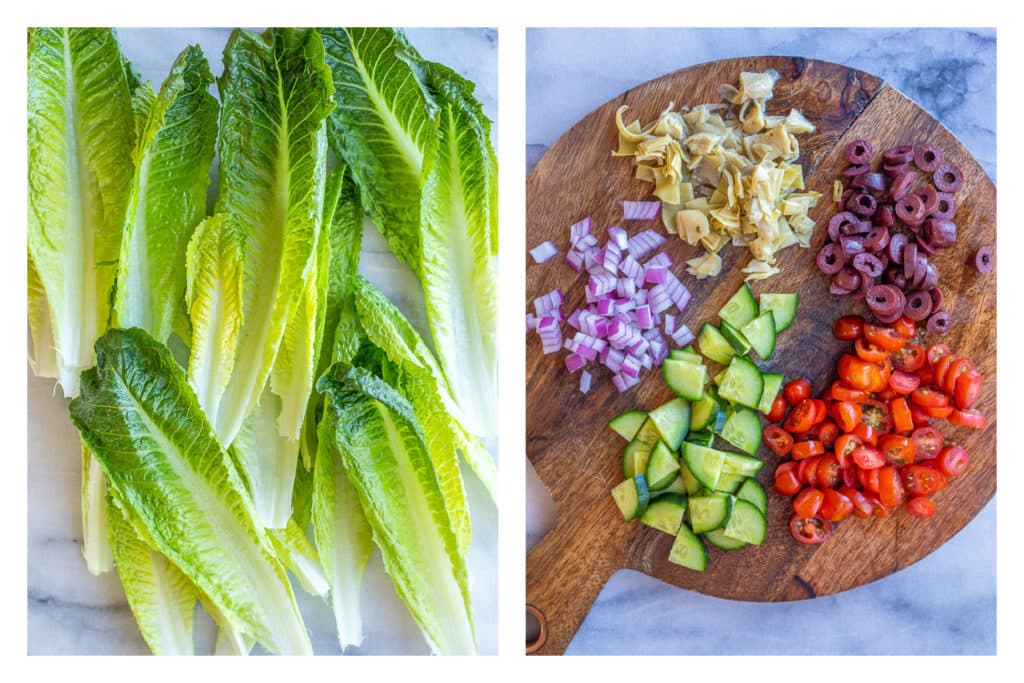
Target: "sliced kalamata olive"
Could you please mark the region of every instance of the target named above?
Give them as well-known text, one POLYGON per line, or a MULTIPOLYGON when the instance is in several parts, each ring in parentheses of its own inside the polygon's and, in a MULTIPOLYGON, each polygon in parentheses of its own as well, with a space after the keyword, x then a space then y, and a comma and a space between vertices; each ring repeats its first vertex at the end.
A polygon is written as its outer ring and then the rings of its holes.
POLYGON ((858 191, 853 188, 848 188, 843 191, 839 203, 840 207, 845 207, 846 203, 848 202, 850 197, 858 191))
POLYGON ((873 226, 864 239, 864 245, 866 250, 873 253, 879 252, 885 249, 890 242, 890 234, 888 228, 881 226, 873 226))
POLYGON ((866 140, 860 139, 852 142, 845 148, 844 153, 846 160, 852 164, 865 164, 870 163, 873 153, 873 148, 870 142, 866 140))
POLYGON ((905 162, 887 163, 889 162, 883 164, 883 173, 891 177, 896 177, 906 173, 910 170, 910 162, 905 162))
POLYGON ((879 277, 883 274, 884 267, 881 261, 875 255, 868 253, 860 253, 853 258, 852 265, 859 272, 870 277, 875 278, 879 277))
POLYGON ((903 315, 902 311, 895 313, 891 315, 880 315, 876 314, 875 316, 878 321, 883 324, 890 324, 896 322, 903 315))
POLYGON ((919 251, 929 256, 935 256, 939 250, 926 240, 923 235, 917 235, 915 239, 918 245, 919 251))
POLYGON ((913 160, 915 151, 913 145, 903 145, 888 149, 883 155, 883 160, 887 163, 908 163, 913 160))
POLYGON ((955 215, 957 208, 957 203, 954 195, 946 192, 938 192, 936 195, 936 202, 934 207, 928 212, 931 217, 946 220, 950 219, 955 215))
POLYGON ((933 303, 931 297, 927 292, 919 290, 914 290, 906 295, 906 306, 903 313, 909 318, 915 321, 921 321, 926 319, 933 309, 933 303))
POLYGON ((889 266, 890 260, 887 253, 884 249, 874 254, 882 264, 883 272, 889 266))
POLYGON ((990 272, 992 268, 992 261, 991 252, 988 246, 983 246, 976 251, 972 261, 973 266, 981 273, 985 274, 990 272))
POLYGON ((896 201, 894 208, 896 217, 901 221, 908 224, 919 223, 924 220, 925 216, 924 202, 920 197, 915 194, 907 194, 896 201))
POLYGON ((926 220, 922 226, 922 237, 936 249, 943 249, 951 247, 955 244, 957 237, 957 229, 955 223, 949 220, 944 220, 932 218, 926 220))
POLYGON ((845 264, 846 260, 839 245, 830 241, 824 245, 819 251, 816 260, 818 268, 824 273, 832 275, 837 273, 842 269, 845 264))
POLYGON ((883 278, 887 283, 892 284, 902 289, 906 289, 907 285, 907 279, 903 273, 901 266, 893 265, 885 271, 883 278))
POLYGON ((853 187, 869 189, 880 192, 884 190, 886 184, 884 174, 873 172, 859 175, 855 177, 851 184, 853 187))
POLYGON ((903 258, 902 262, 903 266, 903 273, 908 281, 913 277, 914 270, 916 266, 917 258, 917 244, 913 241, 909 241, 903 251, 903 258))
POLYGON ((863 164, 854 164, 849 166, 842 171, 842 174, 847 177, 858 176, 870 172, 871 168, 870 164, 867 163, 863 164))
POLYGON ((866 293, 866 302, 869 308, 877 315, 890 316, 898 312, 902 313, 906 304, 905 296, 901 289, 889 284, 871 286, 866 293))
POLYGON ((929 184, 919 189, 915 194, 920 197, 924 205, 926 215, 931 215, 936 209, 939 198, 938 194, 933 185, 929 184))
POLYGON ((918 253, 916 259, 913 275, 910 281, 910 284, 913 289, 919 289, 923 287, 929 261, 926 255, 922 253, 918 253))
POLYGON ((853 290, 850 288, 842 287, 837 281, 839 274, 834 275, 831 281, 829 290, 831 294, 836 295, 849 295, 853 290))
POLYGON ((933 181, 937 189, 942 192, 956 192, 963 186, 963 177, 959 168, 947 162, 941 165, 935 171, 933 175, 933 181))
POLYGON ((839 241, 840 246, 844 256, 848 261, 853 259, 856 255, 866 251, 863 238, 857 235, 841 235, 839 241))
POLYGON ((870 221, 862 220, 857 220, 859 221, 844 223, 840 228, 840 230, 843 235, 864 235, 868 233, 872 226, 870 221))
POLYGON ((908 194, 917 177, 916 173, 912 171, 908 171, 894 178, 889 190, 889 198, 895 201, 900 199, 908 194))
POLYGON ((937 311, 930 316, 926 325, 928 330, 933 333, 944 334, 950 330, 952 325, 951 315, 945 311, 937 311))
POLYGON ((938 283, 938 270, 936 265, 929 260, 926 266, 926 272, 923 283, 921 285, 921 289, 929 289, 935 287, 938 283))
POLYGON ((888 245, 888 251, 891 262, 900 265, 903 261, 903 253, 905 248, 908 243, 909 239, 905 233, 892 233, 888 245))
POLYGON ((928 172, 932 172, 939 168, 945 158, 940 148, 930 144, 926 144, 918 147, 915 152, 914 161, 915 165, 923 171, 928 172))
POLYGON ((932 300, 932 310, 940 310, 944 301, 944 296, 939 288, 933 286, 928 292, 932 300))
POLYGON ((840 288, 846 289, 848 293, 859 287, 861 280, 861 275, 850 266, 845 266, 833 277, 833 282, 837 284, 840 288))
POLYGON ((828 230, 829 236, 832 241, 838 242, 841 233, 842 225, 849 223, 857 223, 859 220, 857 216, 851 212, 847 211, 843 211, 834 215, 829 221, 828 230))
POLYGON ((875 285, 875 279, 865 274, 861 274, 861 280, 859 286, 850 295, 855 299, 862 299, 866 298, 868 290, 875 285))
POLYGON ((893 206, 887 203, 884 204, 880 203, 874 217, 875 224, 885 227, 889 227, 895 223, 895 218, 893 206))
POLYGON ((873 215, 877 207, 877 201, 873 195, 865 192, 853 195, 847 202, 846 208, 859 216, 869 216, 873 215))

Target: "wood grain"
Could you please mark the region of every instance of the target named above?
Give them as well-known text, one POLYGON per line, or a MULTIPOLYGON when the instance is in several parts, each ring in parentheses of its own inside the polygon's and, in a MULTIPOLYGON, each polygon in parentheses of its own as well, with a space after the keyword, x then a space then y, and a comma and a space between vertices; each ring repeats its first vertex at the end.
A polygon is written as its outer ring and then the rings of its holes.
MULTIPOLYGON (((831 339, 830 328, 836 317, 849 312, 865 313, 863 302, 828 294, 828 281, 815 267, 815 254, 825 238, 824 226, 835 209, 829 200, 833 181, 846 164, 842 149, 852 140, 868 138, 878 152, 898 144, 933 143, 961 168, 965 179, 955 220, 961 233, 956 247, 936 256, 945 303, 957 324, 941 341, 975 360, 987 379, 978 405, 990 420, 985 431, 943 425, 943 432, 967 448, 972 460, 967 472, 934 497, 939 511, 927 523, 899 513, 889 518, 842 522, 831 541, 820 546, 800 546, 788 535, 789 501, 769 493, 768 540, 764 546, 726 553, 710 547, 707 572, 693 572, 666 561, 673 538, 636 522, 623 522, 608 492, 620 479, 621 440, 604 425, 612 416, 631 408, 652 409, 673 396, 654 372, 630 392, 618 396, 602 367, 597 388, 585 397, 565 371, 562 354, 543 355, 536 334, 527 340, 527 455, 553 496, 558 516, 554 530, 527 555, 527 601, 544 614, 549 635, 537 654, 562 654, 609 576, 620 568, 633 568, 683 588, 726 598, 753 601, 786 601, 828 595, 883 578, 933 552, 971 520, 995 493, 996 443, 995 273, 980 277, 967 262, 980 245, 995 246, 995 190, 986 174, 954 136, 921 108, 876 77, 832 63, 788 57, 763 57, 718 61, 682 70, 643 84, 606 103, 575 125, 541 159, 527 181, 527 243, 532 246, 550 239, 565 252, 568 225, 590 214, 599 240, 621 217, 618 199, 646 199, 651 186, 633 179, 628 161, 610 157, 617 143, 613 114, 622 103, 631 106, 627 119, 651 120, 670 100, 683 105, 717 101, 717 85, 735 82, 740 71, 774 69, 781 75, 767 112, 781 114, 797 107, 819 127, 816 133, 799 138, 807 186, 826 196, 810 215, 820 223, 811 249, 790 248, 782 254, 782 272, 768 280, 751 283, 755 292, 799 291, 801 303, 796 321, 779 339, 771 361, 759 364, 788 377, 808 377, 817 392, 833 381, 836 360, 848 345, 831 339)), ((684 260, 696 256, 696 249, 671 236, 665 248, 677 265, 673 268, 694 295, 683 319, 694 331, 706 320, 717 321, 717 311, 741 284, 747 251, 726 247, 721 277, 697 281, 685 273, 684 260)), ((583 304, 583 278, 555 261, 539 266, 527 260, 527 302, 560 285, 566 295, 565 312, 583 304)), ((768 488, 778 459, 765 447, 761 482, 768 488)), ((627 225, 631 232, 652 225, 627 225)))

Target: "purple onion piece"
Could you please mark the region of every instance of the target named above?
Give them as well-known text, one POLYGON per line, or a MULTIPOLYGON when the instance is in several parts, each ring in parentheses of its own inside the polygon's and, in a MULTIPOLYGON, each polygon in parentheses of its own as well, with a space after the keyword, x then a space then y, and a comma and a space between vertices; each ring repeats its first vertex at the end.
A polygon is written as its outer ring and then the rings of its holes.
POLYGON ((846 208, 859 216, 869 216, 873 215, 877 208, 877 201, 873 195, 865 192, 856 194, 850 197, 846 204, 846 208))
POLYGON ((952 326, 952 322, 950 314, 945 311, 937 311, 931 315, 927 323, 927 329, 931 332, 939 334, 944 334, 950 330, 952 326))
POLYGON ((844 151, 844 155, 848 162, 852 164, 861 164, 870 163, 873 152, 873 147, 869 141, 862 139, 858 139, 848 144, 844 151))
POLYGON ((832 275, 837 273, 842 270, 846 260, 840 247, 836 243, 828 242, 819 251, 816 260, 818 268, 824 273, 832 275))
POLYGON ((833 279, 833 283, 843 289, 847 290, 847 293, 851 292, 859 287, 861 280, 861 275, 850 266, 844 266, 843 269, 836 274, 833 279))
POLYGON ((860 236, 854 235, 842 235, 839 239, 839 243, 843 254, 846 260, 851 260, 858 254, 865 252, 864 240, 860 236))
POLYGON ((882 159, 887 163, 908 163, 912 161, 914 157, 915 151, 913 145, 901 145, 885 151, 882 159))
POLYGON ((932 218, 925 221, 922 227, 922 237, 936 249, 943 249, 951 247, 956 243, 957 235, 957 229, 955 224, 951 221, 932 218))
POLYGON ((895 177, 889 191, 889 197, 893 200, 899 200, 909 193, 912 186, 916 180, 917 174, 911 170, 895 177))
POLYGON ((972 264, 977 271, 985 275, 991 271, 993 266, 991 252, 988 246, 983 246, 976 251, 972 260, 972 264))
POLYGON ((903 274, 909 281, 912 277, 917 263, 917 247, 916 242, 910 240, 903 251, 903 274))
POLYGON ((908 237, 903 233, 895 233, 891 235, 888 247, 888 251, 891 262, 898 264, 903 263, 903 252, 909 241, 908 237))
POLYGON ((874 217, 875 224, 885 227, 889 227, 895 223, 894 211, 891 204, 880 204, 878 209, 874 217))
POLYGON ((906 295, 906 305, 904 313, 907 317, 915 321, 921 321, 926 319, 933 309, 933 302, 931 296, 927 292, 920 290, 914 290, 906 295))
POLYGON ((854 187, 868 189, 879 192, 884 191, 886 183, 883 173, 872 172, 859 175, 855 177, 851 184, 854 187))
POLYGON ((883 252, 890 243, 890 234, 887 228, 882 226, 872 226, 864 240, 864 245, 866 250, 873 253, 883 252))
POLYGON ((941 165, 944 159, 943 152, 936 146, 929 144, 925 144, 918 147, 915 152, 914 161, 915 165, 923 171, 928 172, 932 172, 938 169, 941 165))
POLYGON ((940 165, 935 171, 933 175, 933 182, 935 186, 939 191, 952 193, 957 191, 963 186, 963 177, 962 173, 958 167, 947 162, 940 165))
POLYGON ((906 304, 906 299, 901 289, 890 284, 871 286, 867 291, 865 299, 868 306, 876 315, 890 316, 902 312, 906 304))
POLYGON ((871 172, 871 165, 866 163, 864 164, 855 164, 849 166, 842 171, 842 175, 848 177, 856 177, 871 172))
POLYGON ((928 292, 932 300, 932 310, 940 310, 944 301, 944 296, 939 288, 933 286, 928 292))
POLYGON ((874 278, 880 277, 884 271, 884 267, 881 261, 875 255, 868 253, 860 253, 853 258, 852 265, 856 270, 864 275, 874 278))
POLYGON ((848 211, 843 211, 836 214, 830 219, 828 227, 828 233, 833 242, 838 242, 841 232, 842 226, 848 223, 855 223, 859 221, 856 215, 848 211))
POLYGON ((942 220, 949 220, 955 215, 957 208, 957 204, 954 194, 943 192, 937 192, 935 205, 928 213, 932 218, 936 218, 942 220))

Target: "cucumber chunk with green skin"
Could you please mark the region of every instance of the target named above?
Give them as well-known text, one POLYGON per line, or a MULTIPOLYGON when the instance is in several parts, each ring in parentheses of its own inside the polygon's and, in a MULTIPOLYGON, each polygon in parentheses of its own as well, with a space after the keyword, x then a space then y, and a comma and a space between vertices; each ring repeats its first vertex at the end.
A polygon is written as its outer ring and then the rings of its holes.
POLYGON ((646 472, 647 464, 653 447, 646 444, 637 439, 634 439, 628 443, 623 452, 622 465, 622 472, 624 477, 628 479, 638 473, 642 474, 646 472))
POLYGON ((668 358, 662 362, 662 370, 665 383, 679 396, 691 401, 699 401, 703 398, 704 388, 707 378, 707 369, 703 363, 693 363, 683 360, 675 360, 668 358))
POLYGON ((724 528, 724 533, 731 538, 755 545, 763 545, 766 535, 766 519, 764 514, 751 502, 737 498, 734 504, 728 520, 724 528))
POLYGON ((659 497, 669 494, 689 495, 681 471, 669 485, 657 491, 651 493, 652 498, 659 497))
POLYGON ((737 329, 741 329, 748 322, 758 316, 758 306, 748 285, 745 281, 738 291, 730 298, 719 312, 719 317, 737 329))
POLYGON ((672 349, 669 353, 668 359, 683 361, 696 364, 703 364, 703 359, 701 355, 695 351, 688 351, 685 349, 672 349))
POLYGON ((775 332, 779 333, 788 328, 794 319, 798 308, 798 295, 794 293, 764 293, 759 296, 759 315, 770 311, 773 315, 775 332))
POLYGON ((751 455, 756 454, 762 443, 762 430, 760 417, 757 412, 738 405, 735 410, 728 416, 720 435, 724 440, 751 455))
POLYGON ((737 354, 746 355, 752 347, 752 345, 741 331, 733 327, 727 322, 723 320, 720 325, 720 330, 723 336, 731 345, 737 354))
POLYGON ((747 477, 738 473, 723 471, 716 486, 716 493, 732 494, 736 494, 747 477))
POLYGON ((683 522, 687 503, 687 497, 679 494, 665 494, 649 504, 647 509, 639 518, 642 523, 646 525, 674 536, 683 522))
POLYGON ((678 398, 670 401, 650 412, 648 418, 654 426, 659 438, 663 441, 673 450, 677 450, 688 432, 691 418, 690 404, 686 399, 678 398))
POLYGON ((721 476, 729 474, 737 474, 746 477, 756 477, 763 467, 764 463, 758 458, 738 453, 724 452, 723 459, 721 476))
POLYGON ((699 571, 705 571, 707 564, 707 551, 700 538, 685 524, 681 524, 678 530, 668 557, 669 561, 680 566, 699 571))
POLYGON ((613 488, 611 493, 624 518, 628 521, 641 516, 647 509, 649 502, 649 490, 644 475, 639 474, 625 480, 613 488))
POLYGON ((697 534, 702 533, 726 526, 733 506, 733 496, 725 494, 712 494, 711 495, 689 497, 687 505, 687 518, 692 531, 697 534))
POLYGON ((713 434, 721 434, 722 431, 728 418, 728 410, 721 408, 712 427, 713 434))
POLYGON ((692 476, 704 487, 714 490, 722 470, 725 453, 714 449, 690 443, 685 443, 682 448, 683 460, 692 476))
POLYGON ((699 401, 692 404, 691 409, 691 417, 690 428, 691 432, 707 429, 714 423, 717 416, 721 409, 714 397, 710 395, 710 390, 706 390, 703 398, 699 401))
POLYGON ((617 416, 608 422, 608 426, 614 431, 628 441, 634 438, 647 418, 647 414, 643 411, 639 410, 632 410, 623 413, 617 416))
POLYGON ((758 411, 766 415, 771 412, 772 406, 776 397, 781 389, 785 378, 780 374, 770 373, 762 374, 763 384, 763 388, 761 397, 759 401, 758 411))
POLYGON ((688 436, 686 442, 695 444, 707 447, 711 447, 713 445, 714 433, 710 430, 700 430, 702 431, 691 432, 688 436))
POLYGON ((679 472, 678 459, 674 451, 669 449, 664 442, 659 441, 652 452, 648 462, 645 474, 649 490, 654 491, 659 490, 667 486, 675 479, 679 472))
POLYGON ((737 550, 746 547, 748 543, 731 538, 726 535, 722 529, 716 529, 704 533, 703 537, 714 546, 723 550, 737 550))
POLYGON ((775 347, 776 336, 774 318, 771 312, 767 312, 753 319, 741 328, 741 332, 762 360, 767 360, 771 355, 775 347))
POLYGON ((733 347, 717 328, 709 323, 704 323, 697 336, 697 341, 701 353, 708 358, 723 365, 727 365, 736 352, 733 347))
POLYGON ((757 409, 763 389, 763 379, 760 372, 755 364, 744 356, 734 356, 719 386, 719 395, 723 398, 753 409, 757 409))
POLYGON ((680 470, 679 481, 683 487, 686 495, 695 495, 703 488, 701 484, 693 475, 686 464, 684 459, 680 458, 680 470))
POLYGON ((748 477, 736 493, 737 498, 749 502, 759 509, 763 514, 767 515, 767 495, 765 489, 756 479, 748 477))

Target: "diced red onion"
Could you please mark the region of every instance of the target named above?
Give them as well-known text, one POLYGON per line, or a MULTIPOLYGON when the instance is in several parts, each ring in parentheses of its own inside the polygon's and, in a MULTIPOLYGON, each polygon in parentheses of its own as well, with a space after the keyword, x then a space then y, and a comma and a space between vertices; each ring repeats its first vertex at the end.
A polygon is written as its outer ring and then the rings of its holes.
POLYGON ((537 323, 537 318, 531 313, 526 313, 526 332, 536 329, 537 323))
MULTIPOLYGON (((586 236, 591 236, 590 231, 592 223, 591 218, 588 216, 570 226, 570 245, 575 246, 586 236)), ((596 239, 594 243, 596 244, 596 239)))
POLYGON ((592 374, 588 371, 584 370, 581 374, 580 380, 579 389, 581 393, 586 394, 590 391, 592 383, 592 374))
POLYGON ((621 374, 623 374, 634 379, 638 377, 642 364, 639 359, 631 355, 626 355, 626 356, 622 363, 621 374))
POLYGON ((615 242, 609 242, 604 249, 604 254, 603 263, 604 269, 613 275, 617 274, 620 261, 622 257, 622 251, 615 242))
POLYGON ((651 329, 653 325, 651 310, 647 304, 636 308, 637 323, 641 329, 651 329))
POLYGON ((625 229, 617 226, 613 226, 608 229, 609 237, 612 243, 616 244, 620 250, 624 251, 628 249, 628 234, 625 229))
POLYGON ((670 336, 679 347, 682 347, 694 341, 695 337, 688 327, 684 325, 680 325, 670 336))
POLYGON ((664 318, 664 330, 665 334, 670 335, 675 331, 676 327, 676 316, 672 314, 666 314, 664 318))
POLYGON ((659 252, 644 263, 644 267, 648 269, 654 267, 668 267, 674 264, 670 256, 664 252, 659 252))
POLYGON ((617 283, 617 279, 614 275, 607 273, 599 273, 590 276, 587 286, 588 291, 597 297, 614 291, 617 283))
POLYGON ((584 260, 584 254, 581 252, 571 248, 566 254, 565 261, 575 272, 579 273, 583 266, 584 260))
POLYGON ((638 234, 628 240, 628 248, 631 255, 638 259, 643 259, 647 254, 661 246, 666 241, 664 236, 651 230, 646 230, 638 234))
POLYGON ((535 299, 534 303, 535 311, 538 316, 544 316, 550 313, 560 306, 563 302, 563 295, 561 288, 557 288, 544 295, 535 299))
POLYGON ((546 241, 529 251, 536 264, 544 263, 554 256, 559 253, 558 249, 551 241, 546 241))
POLYGON ((660 216, 662 204, 661 201, 628 201, 624 200, 620 202, 623 209, 623 220, 651 220, 660 216))
POLYGON ((570 373, 574 373, 583 368, 586 364, 586 359, 576 353, 571 353, 565 357, 565 366, 570 373))
POLYGON ((665 282, 668 271, 666 267, 662 266, 656 266, 652 267, 648 265, 646 268, 645 279, 645 283, 652 284, 660 284, 665 282))
POLYGON ((631 278, 621 277, 623 278, 618 278, 616 286, 616 295, 622 298, 631 298, 635 296, 637 292, 637 285, 631 278))
POLYGON ((636 385, 639 381, 639 377, 630 377, 620 373, 613 376, 613 383, 619 393, 624 392, 636 385))

